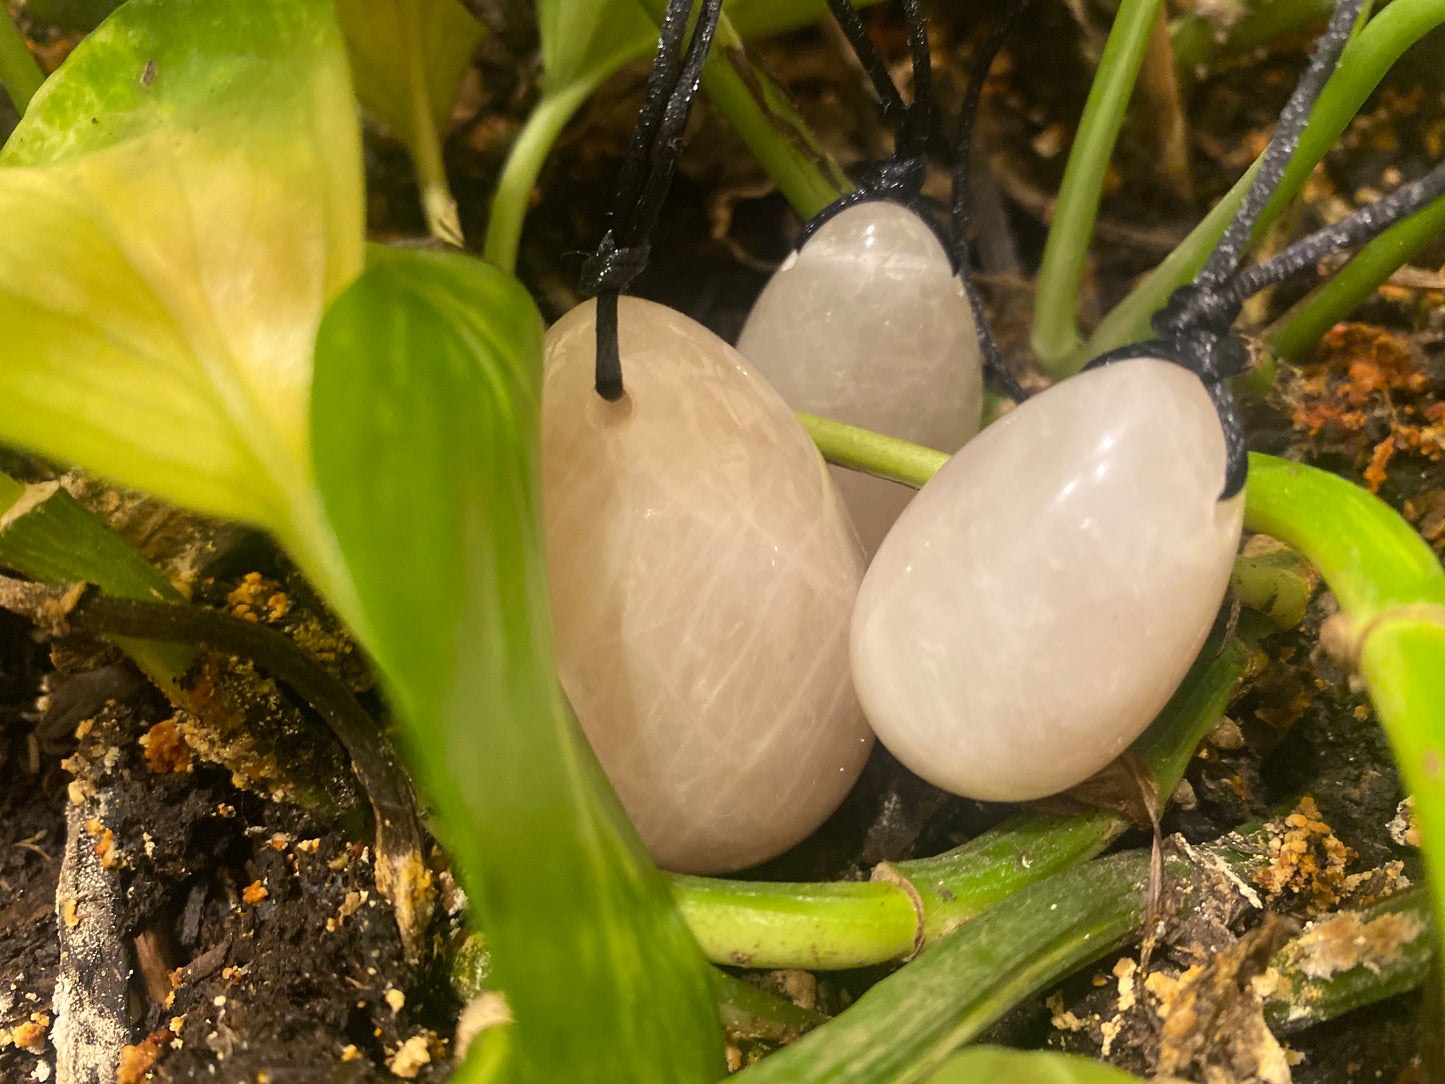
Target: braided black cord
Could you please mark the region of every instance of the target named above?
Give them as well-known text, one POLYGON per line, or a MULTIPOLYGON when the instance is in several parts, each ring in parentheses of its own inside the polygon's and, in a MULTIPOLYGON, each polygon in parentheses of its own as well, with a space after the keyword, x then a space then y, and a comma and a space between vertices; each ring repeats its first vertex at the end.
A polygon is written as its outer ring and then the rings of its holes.
POLYGON ((1241 308, 1245 299, 1331 254, 1367 242, 1445 193, 1445 161, 1423 176, 1402 186, 1378 201, 1359 209, 1340 221, 1322 228, 1297 241, 1268 261, 1244 270, 1232 278, 1220 292, 1241 308))
POLYGON ((1329 78, 1355 27, 1366 0, 1339 0, 1325 32, 1318 41, 1310 62, 1280 116, 1274 135, 1261 160, 1259 170, 1238 211, 1203 267, 1193 280, 1197 286, 1210 287, 1223 282, 1239 265, 1261 213, 1277 189, 1286 167, 1295 151, 1316 99, 1329 78))
POLYGON ((913 78, 913 100, 907 109, 903 124, 898 132, 898 143, 893 158, 900 160, 919 160, 920 185, 923 167, 926 163, 927 148, 932 132, 934 109, 934 98, 930 51, 927 33, 927 20, 921 8, 921 0, 901 0, 907 27, 913 78))
MULTIPOLYGON (((917 202, 927 168, 927 147, 931 136, 934 113, 931 64, 926 21, 919 0, 902 0, 907 23, 914 92, 912 103, 905 104, 864 24, 849 0, 827 0, 828 6, 873 85, 881 103, 883 119, 894 132, 894 149, 888 157, 873 164, 858 181, 858 187, 834 201, 806 222, 794 244, 799 248, 822 226, 848 208, 873 200, 888 200, 912 207, 917 202)), ((940 235, 940 240, 947 248, 947 239, 940 235)))
POLYGON ((1267 262, 1241 271, 1212 287, 1193 283, 1175 292, 1166 308, 1154 317, 1154 326, 1166 337, 1177 362, 1194 371, 1204 381, 1219 412, 1229 454, 1228 477, 1223 496, 1231 496, 1243 486, 1248 464, 1239 421, 1224 379, 1242 373, 1248 364, 1248 350, 1231 328, 1247 298, 1320 260, 1323 256, 1367 242, 1445 193, 1445 161, 1420 178, 1400 187, 1395 192, 1337 222, 1304 237, 1267 262))
POLYGON ((885 60, 874 44, 860 16, 850 0, 827 0, 828 7, 835 21, 846 37, 856 57, 870 80, 878 97, 883 118, 890 128, 899 132, 907 122, 908 108, 890 75, 885 60))
POLYGON ((669 0, 645 97, 618 182, 611 223, 594 254, 584 262, 578 292, 597 298, 595 388, 604 399, 616 402, 624 393, 618 342, 618 298, 645 268, 650 251, 648 241, 670 185, 691 109, 721 10, 723 0, 703 0, 690 46, 682 51, 693 0, 669 0))
POLYGON ((977 337, 984 355, 986 369, 1015 403, 1023 401, 1028 395, 1008 366, 989 325, 980 294, 972 275, 969 238, 971 226, 969 208, 971 172, 972 133, 980 105, 983 86, 993 62, 1017 19, 1031 6, 1033 0, 1016 0, 1009 7, 972 62, 958 128, 951 205, 952 233, 952 257, 973 313, 977 337))
MULTIPOLYGON (((1355 28, 1366 0, 1340 0, 1283 112, 1246 196, 1201 270, 1190 283, 1174 291, 1165 307, 1152 318, 1152 326, 1168 345, 1171 360, 1193 372, 1203 381, 1216 407, 1225 437, 1227 458, 1226 479, 1221 500, 1239 493, 1247 477, 1247 452, 1235 402, 1225 380, 1243 372, 1250 362, 1247 347, 1232 329, 1246 298, 1331 250, 1323 231, 1297 244, 1262 266, 1236 273, 1263 210, 1277 190, 1314 105, 1355 28)), ((1377 210, 1375 218, 1387 218, 1392 209, 1377 210)))

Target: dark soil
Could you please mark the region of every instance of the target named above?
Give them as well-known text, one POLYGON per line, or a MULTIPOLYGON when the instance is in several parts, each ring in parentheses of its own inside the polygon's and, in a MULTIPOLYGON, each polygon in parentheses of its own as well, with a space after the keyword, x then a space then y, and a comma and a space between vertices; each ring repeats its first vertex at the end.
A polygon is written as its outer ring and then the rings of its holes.
MULTIPOLYGON (((317 722, 293 703, 281 728, 336 797, 331 808, 272 797, 275 786, 207 761, 182 744, 168 760, 148 755, 140 740, 162 734, 171 711, 141 684, 120 682, 64 728, 46 727, 36 699, 60 684, 45 646, 24 622, 0 613, 0 1080, 43 1080, 54 1059, 50 1030, 60 953, 57 889, 72 797, 105 805, 90 832, 120 902, 103 916, 126 953, 130 1079, 328 1081, 445 1078, 459 1005, 445 976, 445 951, 423 966, 407 962, 391 911, 375 891, 365 810, 317 722)), ((1361 874, 1397 863, 1417 878, 1418 860, 1385 830, 1403 794, 1368 703, 1314 647, 1328 602, 1317 600, 1303 629, 1272 637, 1222 729, 1203 747, 1162 827, 1202 842, 1308 794, 1361 874)), ((1272 399, 1247 406, 1253 447, 1326 465, 1378 490, 1438 546, 1445 546, 1441 325, 1445 284, 1425 277, 1380 291, 1354 330, 1339 330, 1300 366, 1287 366, 1272 399)), ((1030 283, 1106 16, 1093 12, 1083 28, 1063 4, 1044 3, 994 71, 979 132, 992 171, 979 182, 1005 209, 982 222, 979 245, 1000 337, 1017 364, 1026 368, 1030 283)), ((1159 168, 1157 124, 1136 116, 1125 129, 1086 278, 1085 318, 1097 318, 1186 232, 1256 152, 1303 63, 1305 38, 1223 64, 1186 84, 1188 186, 1159 168)), ((716 112, 700 109, 638 293, 678 307, 731 339, 799 224, 716 112)), ((520 271, 550 318, 570 307, 582 256, 599 238, 646 74, 634 68, 610 81, 565 136, 544 173, 524 237, 520 271)), ((860 878, 877 862, 937 853, 982 831, 1009 811, 949 797, 908 774, 880 747, 845 807, 813 838, 751 875, 791 879, 860 878)), ((1438 66, 1418 60, 1441 43, 1423 45, 1371 104, 1314 180, 1294 228, 1308 228, 1333 200, 1377 183, 1385 166, 1418 171, 1445 130, 1438 66)), ((467 235, 481 238, 491 182, 537 88, 534 58, 520 62, 494 39, 483 50, 447 151, 467 235)), ((886 135, 834 35, 811 29, 758 47, 759 60, 787 87, 840 162, 854 166, 886 149, 886 135)), ((1409 994, 1288 1038, 1296 1081, 1418 1080, 1420 997, 1409 994)), ((997 1027, 1000 1040, 1102 1053, 1101 1029, 1058 1027, 1060 1019, 1108 1021, 1120 997, 1108 959, 1016 1011, 997 1027)), ((422 230, 409 163, 396 143, 372 133, 366 146, 376 236, 414 236, 422 230)), ((933 44, 940 96, 951 111, 961 96, 968 60, 999 14, 998 0, 938 7, 933 44)), ((253 570, 281 581, 285 568, 263 544, 232 538, 231 558, 201 595, 220 608, 253 570)), ((819 977, 819 1003, 838 1008, 879 976, 874 972, 819 977)), ((1123 1031, 1108 1056, 1135 1071, 1153 1067, 1150 1035, 1123 1031)), ((55 655, 66 675, 116 663, 94 644, 60 644, 55 655)), ((901 57, 901 22, 886 7, 869 15, 880 45, 901 57)), ((430 932, 439 949, 457 942, 459 917, 443 909, 430 932)), ((1309 284, 1281 289, 1254 318, 1263 324, 1309 284)), ((344 653, 331 659, 355 687, 365 684, 358 662, 344 653)), ((1381 886, 1368 878, 1330 901, 1340 907, 1381 886)), ((943 206, 948 180, 941 164, 925 190, 943 206)), ((294 635, 313 614, 304 601, 281 625, 294 635)), ((1227 943, 1254 936, 1257 916, 1222 933, 1227 943)), ((527 27, 512 25, 500 38, 527 46, 527 27)), ((1416 261, 1427 269, 1445 261, 1440 245, 1416 261)), ((1275 908, 1306 918, 1298 893, 1275 908)), ((57 36, 47 48, 57 59, 69 37, 57 36)), ((1166 951, 1160 973, 1183 969, 1166 951)))

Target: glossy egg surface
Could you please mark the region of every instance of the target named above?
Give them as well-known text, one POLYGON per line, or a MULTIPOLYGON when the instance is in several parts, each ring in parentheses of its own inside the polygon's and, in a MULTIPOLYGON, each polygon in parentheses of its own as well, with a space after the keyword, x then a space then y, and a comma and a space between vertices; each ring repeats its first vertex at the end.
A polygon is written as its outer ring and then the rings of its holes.
MULTIPOLYGON (((952 453, 978 431, 982 393, 980 354, 969 303, 937 236, 915 213, 893 202, 871 201, 851 207, 824 223, 772 277, 750 313, 737 347, 792 407, 952 453)), ((836 467, 834 476, 856 523, 867 553, 872 554, 913 493, 907 487, 836 467)))
POLYGON ((1177 686, 1205 640, 1226 589, 1241 531, 1243 497, 1218 501, 1225 474, 1225 446, 1215 409, 1199 379, 1179 366, 1152 359, 1130 359, 1075 376, 1020 405, 965 446, 919 493, 877 552, 859 595, 852 626, 854 683, 879 739, 912 771, 950 792, 982 800, 1017 801, 1042 797, 1075 785, 1109 763, 1146 727, 1177 686))
POLYGON ((872 744, 848 674, 848 626, 863 567, 856 536, 819 455, 787 406, 732 348, 696 322, 664 306, 624 296, 619 306, 619 341, 626 395, 610 404, 593 392, 595 305, 589 301, 563 317, 546 336, 543 402, 543 498, 551 596, 561 681, 597 754, 656 862, 682 872, 724 872, 757 863, 803 839, 837 807, 860 771, 872 744))

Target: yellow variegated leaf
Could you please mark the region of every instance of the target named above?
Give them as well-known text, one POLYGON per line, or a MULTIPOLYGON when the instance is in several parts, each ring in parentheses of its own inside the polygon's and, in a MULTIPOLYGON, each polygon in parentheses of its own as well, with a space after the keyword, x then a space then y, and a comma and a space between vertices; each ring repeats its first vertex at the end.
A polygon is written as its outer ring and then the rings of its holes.
POLYGON ((0 158, 0 221, 6 222, 0 273, 0 438, 199 509, 262 523, 286 534, 315 528, 307 417, 314 334, 326 305, 362 269, 363 255, 362 179, 354 110, 342 42, 328 0, 132 0, 85 41, 44 87, 0 158))

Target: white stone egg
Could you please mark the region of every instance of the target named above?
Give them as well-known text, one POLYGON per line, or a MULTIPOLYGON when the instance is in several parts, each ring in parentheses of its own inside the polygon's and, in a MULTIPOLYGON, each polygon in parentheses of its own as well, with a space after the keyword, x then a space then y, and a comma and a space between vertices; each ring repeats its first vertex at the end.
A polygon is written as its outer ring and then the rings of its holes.
POLYGON ((837 808, 859 774, 874 741, 850 686, 848 621, 863 572, 854 530, 818 453, 786 404, 723 340, 679 312, 625 296, 619 305, 619 345, 626 396, 610 404, 594 393, 595 302, 586 302, 562 318, 546 335, 542 423, 544 521, 560 679, 583 727, 638 831, 660 867, 681 872, 724 872, 756 864, 802 840, 837 808))
MULTIPOLYGON (((738 343, 738 350, 794 408, 949 452, 955 451, 979 430, 982 392, 981 355, 968 300, 935 233, 916 214, 894 202, 870 201, 848 208, 822 225, 774 274, 752 309, 738 343)), ((867 554, 872 554, 914 492, 903 485, 834 467, 835 480, 851 512, 867 554)))
POLYGON ((1227 452, 1215 408, 1198 377, 1168 362, 1138 357, 1080 374, 1026 401, 965 446, 920 492, 896 523, 869 568, 855 608, 851 635, 854 684, 878 738, 914 773, 953 793, 981 800, 1018 801, 1040 798, 1078 784, 1114 759, 1141 733, 1174 691, 1206 638, 1225 593, 1241 531, 1243 495, 1220 502, 1227 452))

